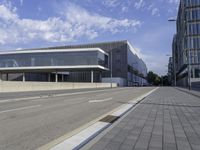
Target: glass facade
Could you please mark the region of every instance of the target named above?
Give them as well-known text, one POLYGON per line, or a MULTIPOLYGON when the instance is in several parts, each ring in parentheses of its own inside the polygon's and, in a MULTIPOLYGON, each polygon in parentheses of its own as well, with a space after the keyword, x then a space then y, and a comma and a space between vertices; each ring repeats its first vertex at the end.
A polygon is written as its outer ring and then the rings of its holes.
POLYGON ((102 66, 106 68, 108 67, 108 56, 105 54, 99 51, 87 51, 63 52, 65 51, 59 52, 53 52, 50 51, 46 52, 41 52, 25 53, 27 52, 21 53, 1 54, 0 55, 0 68, 6 68, 25 67, 31 67, 60 66, 69 66, 94 65, 98 65, 102 66))
POLYGON ((179 80, 181 84, 187 85, 189 82, 189 72, 192 79, 193 78, 200 78, 200 0, 181 0, 180 3, 177 20, 177 33, 174 40, 173 45, 173 56, 175 59, 173 63, 175 63, 175 67, 177 75, 177 80, 179 80), (181 83, 182 81, 186 83, 181 83))
POLYGON ((186 7, 190 7, 200 5, 200 0, 184 0, 184 4, 186 7))
POLYGON ((127 55, 128 71, 128 80, 129 84, 140 85, 140 86, 143 85, 147 85, 147 80, 144 78, 147 77, 147 69, 146 65, 143 60, 138 57, 136 53, 133 52, 135 51, 128 43, 127 55))

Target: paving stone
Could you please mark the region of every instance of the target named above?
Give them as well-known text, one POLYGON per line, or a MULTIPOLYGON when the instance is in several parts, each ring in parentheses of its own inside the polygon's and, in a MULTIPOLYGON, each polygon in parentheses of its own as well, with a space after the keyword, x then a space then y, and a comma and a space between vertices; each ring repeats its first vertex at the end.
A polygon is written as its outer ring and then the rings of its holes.
POLYGON ((102 149, 113 150, 121 149, 124 150, 189 150, 200 150, 200 107, 195 107, 200 105, 200 99, 196 97, 192 96, 187 93, 182 92, 173 88, 167 87, 165 88, 161 88, 149 96, 143 101, 138 106, 138 107, 128 114, 117 126, 112 129, 94 145, 91 149, 93 150, 100 149, 102 144, 102 149))

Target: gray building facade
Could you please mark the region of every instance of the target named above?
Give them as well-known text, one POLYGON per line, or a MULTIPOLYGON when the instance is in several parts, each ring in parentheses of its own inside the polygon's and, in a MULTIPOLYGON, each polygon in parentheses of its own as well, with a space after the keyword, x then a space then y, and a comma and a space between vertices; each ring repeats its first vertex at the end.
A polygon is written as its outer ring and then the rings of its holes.
POLYGON ((37 80, 42 81, 53 81, 76 82, 103 82, 116 83, 120 86, 138 86, 147 85, 147 81, 146 79, 147 73, 147 69, 146 65, 143 60, 139 58, 134 48, 130 45, 128 41, 125 40, 121 41, 117 41, 98 43, 76 45, 72 45, 64 46, 43 48, 37 49, 25 50, 10 52, 0 53, 0 73, 3 74, 1 79, 6 80, 20 80, 33 81, 37 80), (17 73, 19 76, 12 75, 17 73))
POLYGON ((173 50, 172 54, 173 54, 174 71, 175 73, 176 81, 177 85, 187 87, 191 87, 195 88, 200 85, 200 0, 181 0, 180 2, 178 14, 177 19, 177 32, 175 36, 174 37, 172 46, 173 50))
POLYGON ((102 75, 102 82, 114 82, 121 86, 141 86, 146 85, 148 84, 146 79, 147 75, 147 69, 146 65, 142 59, 138 56, 135 50, 127 40, 123 40, 121 41, 116 41, 97 43, 86 44, 76 45, 72 45, 59 47, 49 48, 47 49, 62 48, 72 49, 77 48, 93 48, 97 47, 103 50, 107 53, 109 54, 109 67, 109 71, 104 71, 102 75))

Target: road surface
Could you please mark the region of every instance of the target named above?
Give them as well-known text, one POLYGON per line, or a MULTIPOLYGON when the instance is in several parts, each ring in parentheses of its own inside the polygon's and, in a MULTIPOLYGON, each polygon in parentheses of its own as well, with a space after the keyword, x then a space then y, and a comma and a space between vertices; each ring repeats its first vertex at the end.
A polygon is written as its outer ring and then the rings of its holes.
POLYGON ((74 130, 87 123, 99 117, 125 103, 152 90, 154 88, 148 87, 144 88, 124 88, 102 89, 69 90, 41 92, 31 92, 9 93, 1 93, 0 96, 0 150, 33 150, 50 142, 73 130, 74 130))

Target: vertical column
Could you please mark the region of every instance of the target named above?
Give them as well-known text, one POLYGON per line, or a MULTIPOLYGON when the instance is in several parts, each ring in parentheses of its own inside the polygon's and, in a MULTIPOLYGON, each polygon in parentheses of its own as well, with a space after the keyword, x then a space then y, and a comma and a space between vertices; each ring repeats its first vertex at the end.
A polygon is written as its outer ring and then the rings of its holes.
POLYGON ((25 82, 25 73, 23 73, 22 77, 22 81, 25 82))
POLYGON ((190 62, 191 60, 190 59, 191 55, 190 57, 190 51, 188 49, 188 87, 190 91, 191 89, 191 66, 190 62))
POLYGON ((94 73, 92 69, 91 74, 91 83, 95 82, 94 81, 94 73))
POLYGON ((0 83, 2 80, 2 73, 0 71, 0 83))
POLYGON ((8 81, 8 73, 6 73, 6 81, 8 81))
POLYGON ((62 82, 64 82, 64 74, 62 74, 62 82))
POLYGON ((193 73, 192 78, 195 78, 195 68, 193 66, 192 69, 193 73))
POLYGON ((102 82, 102 74, 101 70, 99 76, 100 82, 102 82))
POLYGON ((48 73, 48 82, 52 81, 51 80, 51 73, 48 73))
POLYGON ((55 82, 58 82, 58 73, 56 71, 55 76, 55 82))

